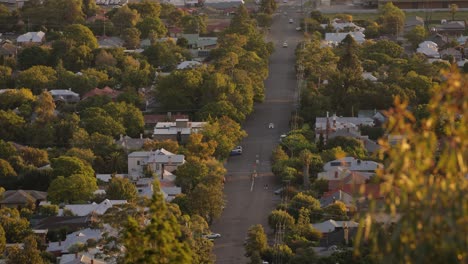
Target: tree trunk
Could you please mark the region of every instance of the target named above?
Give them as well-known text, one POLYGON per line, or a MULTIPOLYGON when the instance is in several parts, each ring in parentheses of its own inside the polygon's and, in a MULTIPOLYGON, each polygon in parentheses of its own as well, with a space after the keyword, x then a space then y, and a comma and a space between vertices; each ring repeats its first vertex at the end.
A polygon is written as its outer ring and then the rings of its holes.
POLYGON ((303 170, 303 181, 304 187, 309 187, 310 185, 309 168, 309 164, 305 164, 307 165, 304 165, 303 170))

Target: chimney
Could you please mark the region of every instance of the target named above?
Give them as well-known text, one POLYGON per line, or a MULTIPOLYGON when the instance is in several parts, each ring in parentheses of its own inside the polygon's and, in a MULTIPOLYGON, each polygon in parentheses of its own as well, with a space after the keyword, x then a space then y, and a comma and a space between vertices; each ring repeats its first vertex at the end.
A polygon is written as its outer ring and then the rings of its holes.
POLYGON ((144 134, 140 133, 140 139, 143 139, 143 135, 144 134))

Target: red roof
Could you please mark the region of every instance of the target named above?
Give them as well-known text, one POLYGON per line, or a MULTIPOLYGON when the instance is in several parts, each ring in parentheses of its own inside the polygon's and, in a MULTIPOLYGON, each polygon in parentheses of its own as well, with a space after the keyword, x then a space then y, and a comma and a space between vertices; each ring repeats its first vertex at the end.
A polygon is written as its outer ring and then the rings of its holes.
POLYGON ((107 86, 102 89, 96 88, 95 88, 92 90, 83 95, 82 99, 84 99, 95 96, 107 96, 113 99, 116 99, 118 95, 122 93, 121 91, 117 91, 107 86))

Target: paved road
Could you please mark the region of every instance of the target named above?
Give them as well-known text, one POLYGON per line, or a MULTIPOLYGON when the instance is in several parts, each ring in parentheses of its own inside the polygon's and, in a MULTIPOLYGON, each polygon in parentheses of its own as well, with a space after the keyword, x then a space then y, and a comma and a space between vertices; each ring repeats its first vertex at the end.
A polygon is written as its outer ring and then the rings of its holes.
POLYGON ((268 39, 274 43, 276 50, 270 60, 270 74, 265 83, 266 87, 266 97, 264 102, 255 106, 255 111, 246 121, 243 127, 248 132, 248 137, 241 142, 243 149, 243 155, 230 158, 226 166, 228 173, 226 177, 225 192, 227 200, 227 206, 221 217, 212 226, 213 231, 223 236, 216 240, 214 252, 217 259, 216 264, 242 264, 247 263, 244 253, 243 243, 249 227, 255 224, 262 224, 268 235, 272 234, 267 224, 267 217, 269 213, 279 201, 279 197, 273 194, 273 190, 278 186, 271 172, 270 156, 273 149, 278 143, 279 136, 288 131, 288 126, 290 115, 294 108, 294 103, 296 88, 296 80, 294 66, 294 50, 298 42, 302 37, 301 33, 295 31, 300 14, 298 13, 300 2, 295 3, 291 1, 281 5, 278 13, 275 17, 268 39), (251 174, 255 168, 259 176, 252 183, 251 174), (267 128, 270 121, 276 126, 272 129, 267 128), (289 18, 294 18, 294 24, 288 24, 289 18), (281 47, 285 40, 288 44, 288 48, 281 47), (265 184, 269 184, 269 190, 264 189, 265 184))

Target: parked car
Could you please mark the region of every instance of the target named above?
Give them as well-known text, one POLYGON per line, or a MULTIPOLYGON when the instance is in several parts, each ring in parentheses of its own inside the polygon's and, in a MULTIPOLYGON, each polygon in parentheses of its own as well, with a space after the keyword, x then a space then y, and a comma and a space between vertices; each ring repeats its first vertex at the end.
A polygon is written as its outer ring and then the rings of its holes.
POLYGON ((301 31, 303 29, 300 27, 296 27, 296 31, 301 31))
POLYGON ((269 123, 268 128, 272 129, 273 127, 274 129, 274 123, 269 123))
POLYGON ((276 195, 280 195, 284 190, 284 187, 282 187, 274 191, 275 196, 276 195))
POLYGON ((243 146, 236 146, 236 149, 235 147, 232 151, 231 149, 230 156, 232 156, 241 155, 243 150, 242 147, 243 146))
POLYGON ((280 135, 279 143, 280 142, 281 142, 288 136, 285 134, 284 134, 280 135))
POLYGON ((294 21, 291 17, 289 20, 290 25, 291 24, 295 22, 294 21))
POLYGON ((213 233, 203 236, 208 239, 214 239, 219 238, 222 236, 218 233, 213 233))
POLYGON ((288 46, 287 42, 284 42, 283 44, 283 48, 287 48, 288 46))

